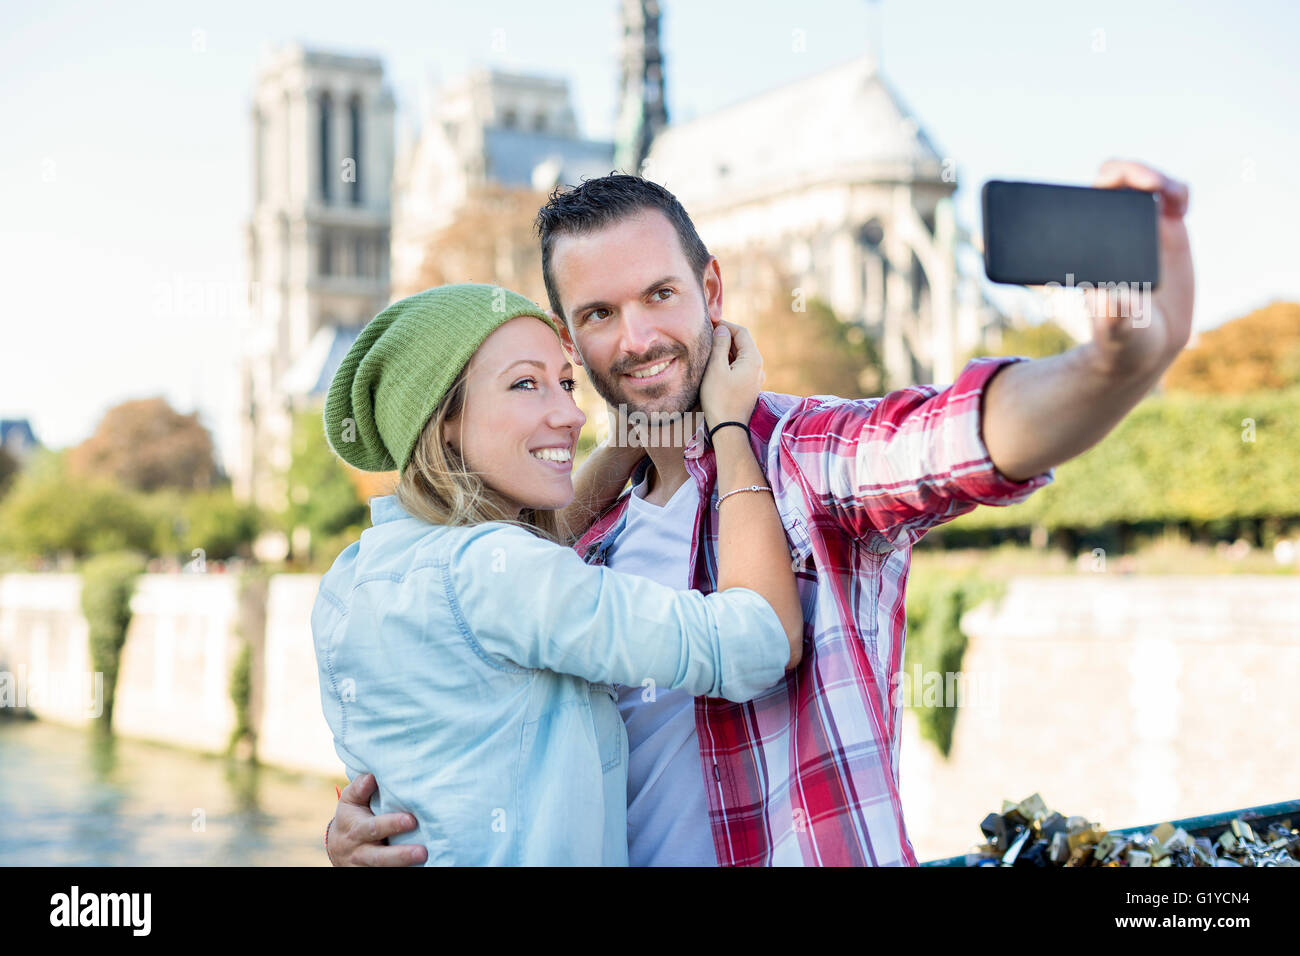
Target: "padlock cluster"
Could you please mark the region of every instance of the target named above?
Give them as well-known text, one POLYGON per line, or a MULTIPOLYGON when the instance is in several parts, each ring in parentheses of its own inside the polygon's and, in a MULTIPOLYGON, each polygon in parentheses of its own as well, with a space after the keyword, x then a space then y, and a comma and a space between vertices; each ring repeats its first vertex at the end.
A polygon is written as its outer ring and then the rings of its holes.
POLYGON ((1300 831, 1292 827, 1289 819, 1268 824, 1258 831, 1242 818, 1232 820, 1214 839, 1205 835, 1193 836, 1182 828, 1166 822, 1148 831, 1111 832, 1081 816, 1066 817, 1048 808, 1038 793, 1017 803, 1005 800, 1000 813, 991 813, 979 824, 986 841, 967 860, 974 866, 1103 867, 1169 867, 1300 866, 1300 831))

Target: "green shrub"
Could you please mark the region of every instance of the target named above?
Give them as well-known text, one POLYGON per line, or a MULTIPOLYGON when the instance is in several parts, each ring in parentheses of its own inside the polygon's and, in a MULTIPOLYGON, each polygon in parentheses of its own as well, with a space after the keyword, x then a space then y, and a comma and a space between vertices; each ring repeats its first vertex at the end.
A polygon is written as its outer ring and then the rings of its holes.
POLYGON ((131 618, 130 604, 139 575, 144 571, 145 562, 142 555, 128 551, 102 554, 88 560, 82 570, 81 607, 88 625, 90 658, 92 669, 103 674, 103 713, 99 728, 105 732, 110 731, 120 660, 131 618))
POLYGON ((256 646, 261 648, 265 633, 267 592, 272 574, 266 566, 252 565, 241 572, 238 579, 237 596, 238 613, 236 631, 241 646, 229 677, 229 693, 235 709, 235 724, 228 743, 228 755, 238 755, 241 744, 246 744, 248 761, 257 762, 256 749, 257 744, 253 713, 253 672, 256 646))
MULTIPOLYGON (((329 447, 324 434, 319 410, 298 412, 294 420, 291 463, 287 475, 289 502, 283 516, 283 527, 289 535, 300 526, 309 530, 311 542, 311 555, 294 555, 295 561, 322 560, 321 545, 345 535, 354 540, 369 522, 369 506, 361 500, 345 466, 329 447)), ((337 555, 336 551, 328 556, 330 561, 337 555)))
POLYGON ((910 683, 902 686, 908 691, 903 702, 915 710, 922 736, 932 742, 946 758, 950 754, 959 709, 954 701, 940 699, 936 702, 928 701, 916 682, 916 675, 938 674, 943 687, 948 687, 948 674, 960 675, 968 639, 960 627, 960 619, 965 612, 987 599, 999 596, 1005 586, 971 573, 952 575, 914 575, 907 588, 907 634, 903 669, 910 683))
POLYGON ((235 709, 236 721, 228 746, 228 752, 233 753, 242 740, 248 738, 251 744, 253 736, 251 722, 251 685, 252 649, 249 643, 243 641, 230 676, 229 693, 235 709))

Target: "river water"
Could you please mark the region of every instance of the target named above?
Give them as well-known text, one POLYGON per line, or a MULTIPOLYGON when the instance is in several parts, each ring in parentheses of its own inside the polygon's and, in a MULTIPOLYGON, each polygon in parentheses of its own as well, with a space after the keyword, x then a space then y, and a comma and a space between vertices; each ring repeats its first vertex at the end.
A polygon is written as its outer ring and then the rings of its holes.
POLYGON ((0 719, 0 865, 146 866, 163 865, 205 866, 328 865, 323 849, 323 832, 337 802, 332 782, 125 739, 102 739, 93 731, 71 729, 38 721, 0 719))

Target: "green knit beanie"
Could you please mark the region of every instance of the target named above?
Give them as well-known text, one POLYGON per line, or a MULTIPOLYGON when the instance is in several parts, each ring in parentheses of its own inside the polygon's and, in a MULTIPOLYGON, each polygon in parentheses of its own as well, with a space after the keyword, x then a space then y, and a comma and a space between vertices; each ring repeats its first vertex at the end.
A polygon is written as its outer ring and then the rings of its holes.
POLYGON ((492 332, 507 321, 524 315, 540 318, 559 334, 558 328, 533 301, 496 285, 462 284, 432 288, 393 303, 366 325, 333 376, 324 407, 325 433, 330 446, 343 460, 363 471, 377 472, 404 469, 426 422, 477 349, 492 332))

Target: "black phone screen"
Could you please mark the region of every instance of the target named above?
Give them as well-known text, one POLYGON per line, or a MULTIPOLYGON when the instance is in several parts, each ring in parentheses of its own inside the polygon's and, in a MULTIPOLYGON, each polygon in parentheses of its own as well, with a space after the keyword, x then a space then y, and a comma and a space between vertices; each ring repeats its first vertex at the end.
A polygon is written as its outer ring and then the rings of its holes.
POLYGON ((1156 286, 1159 278, 1156 194, 1132 189, 1106 189, 994 180, 985 183, 982 193, 985 271, 991 281, 1023 285, 1123 283, 1156 286))

